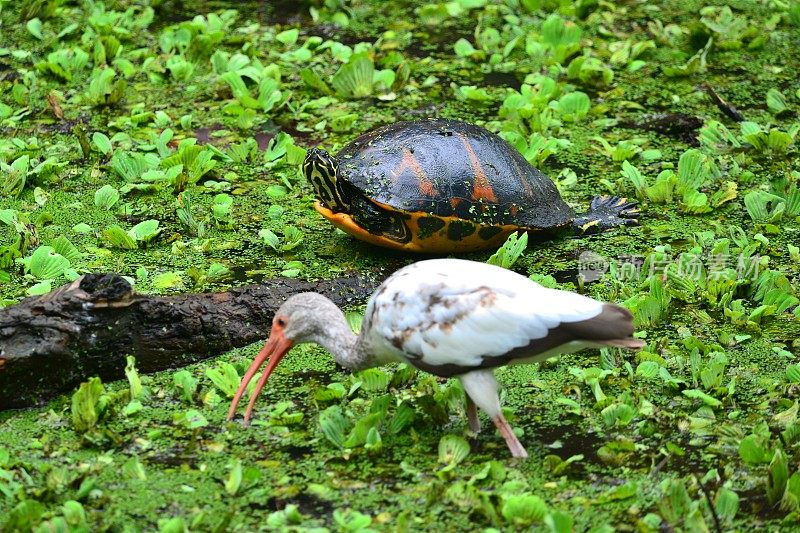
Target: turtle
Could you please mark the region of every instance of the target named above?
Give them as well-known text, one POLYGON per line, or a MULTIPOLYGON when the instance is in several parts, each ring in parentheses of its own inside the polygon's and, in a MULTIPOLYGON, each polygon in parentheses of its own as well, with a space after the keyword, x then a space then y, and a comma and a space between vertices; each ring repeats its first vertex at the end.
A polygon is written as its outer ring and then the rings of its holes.
POLYGON ((319 148, 308 149, 302 170, 316 193, 315 209, 334 225, 357 238, 372 244, 409 252, 443 254, 475 251, 499 247, 511 232, 521 230, 532 232, 576 232, 580 234, 625 225, 635 225, 639 213, 634 202, 615 196, 595 196, 586 215, 579 216, 564 202, 552 180, 533 166, 507 141, 482 127, 461 120, 435 118, 397 122, 371 130, 347 144, 334 156, 319 148))

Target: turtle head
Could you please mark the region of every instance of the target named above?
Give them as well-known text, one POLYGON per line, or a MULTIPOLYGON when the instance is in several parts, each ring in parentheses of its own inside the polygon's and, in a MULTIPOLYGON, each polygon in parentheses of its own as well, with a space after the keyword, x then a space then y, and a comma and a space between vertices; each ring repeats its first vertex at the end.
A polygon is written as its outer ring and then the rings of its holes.
POLYGON ((334 157, 322 149, 313 148, 308 150, 303 165, 303 170, 306 178, 314 188, 318 198, 324 206, 335 212, 349 211, 349 202, 343 190, 338 174, 338 165, 334 157))

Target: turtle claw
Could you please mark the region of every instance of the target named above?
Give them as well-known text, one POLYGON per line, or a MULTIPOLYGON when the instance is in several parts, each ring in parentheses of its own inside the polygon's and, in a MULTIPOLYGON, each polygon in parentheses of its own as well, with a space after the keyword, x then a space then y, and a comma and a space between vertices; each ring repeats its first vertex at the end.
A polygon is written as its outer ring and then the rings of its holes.
POLYGON ((633 226, 638 225, 637 219, 640 214, 637 202, 628 200, 622 197, 598 195, 593 198, 590 205, 590 210, 585 214, 576 218, 573 224, 578 234, 595 233, 619 226, 633 226))
POLYGON ((590 212, 594 212, 603 211, 609 213, 614 213, 618 216, 624 218, 635 218, 639 216, 640 212, 637 206, 639 204, 635 201, 628 201, 626 197, 599 195, 592 199, 590 207, 590 212))

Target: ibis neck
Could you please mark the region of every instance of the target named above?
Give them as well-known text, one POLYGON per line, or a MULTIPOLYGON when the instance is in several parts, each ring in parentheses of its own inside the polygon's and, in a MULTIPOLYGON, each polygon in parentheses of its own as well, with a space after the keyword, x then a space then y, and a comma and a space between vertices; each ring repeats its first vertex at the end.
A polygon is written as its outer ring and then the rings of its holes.
POLYGON ((348 324, 343 313, 338 309, 336 315, 327 317, 327 323, 324 331, 313 340, 328 351, 339 365, 352 370, 359 370, 373 366, 372 358, 364 347, 360 337, 354 334, 348 324))

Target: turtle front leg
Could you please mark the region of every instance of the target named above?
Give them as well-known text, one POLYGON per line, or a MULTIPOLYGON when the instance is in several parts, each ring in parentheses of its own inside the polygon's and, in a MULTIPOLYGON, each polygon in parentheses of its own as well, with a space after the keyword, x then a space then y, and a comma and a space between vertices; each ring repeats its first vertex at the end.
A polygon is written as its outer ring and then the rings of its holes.
POLYGON ((596 196, 592 199, 589 211, 583 215, 576 217, 573 223, 574 230, 579 235, 599 232, 619 226, 630 226, 639 225, 636 219, 640 214, 636 201, 629 201, 625 198, 614 196, 604 196, 596 196))

